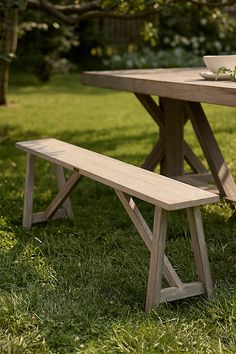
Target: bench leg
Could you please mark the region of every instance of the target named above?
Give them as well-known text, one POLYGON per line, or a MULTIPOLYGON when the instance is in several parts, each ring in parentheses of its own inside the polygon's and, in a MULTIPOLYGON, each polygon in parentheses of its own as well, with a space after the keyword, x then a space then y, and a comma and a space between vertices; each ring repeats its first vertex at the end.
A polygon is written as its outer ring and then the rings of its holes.
POLYGON ((33 189, 34 185, 35 167, 35 158, 32 154, 28 153, 27 154, 26 171, 25 182, 24 197, 23 218, 23 225, 24 227, 29 229, 30 228, 32 224, 33 206, 33 189))
POLYGON ((166 239, 167 223, 167 212, 161 208, 155 207, 154 224, 153 233, 150 229, 139 210, 133 199, 127 194, 119 190, 115 190, 116 193, 144 242, 151 254, 146 302, 146 311, 149 312, 153 307, 158 306, 158 304, 207 293, 208 296, 212 296, 213 288, 204 235, 200 209, 200 207, 196 207, 187 209, 188 219, 195 259, 198 276, 198 281, 187 283, 182 282, 171 263, 164 253, 166 239), (162 274, 170 285, 166 288, 161 288, 162 274))
POLYGON ((77 171, 74 171, 68 179, 48 206, 43 212, 35 213, 32 216, 32 224, 34 223, 38 223, 46 221, 53 218, 58 218, 65 217, 65 214, 64 209, 59 209, 60 207, 65 201, 70 193, 75 187, 82 177, 77 171))
MULTIPOLYGON (((126 211, 140 235, 149 251, 152 252, 152 246, 153 234, 142 215, 134 201, 129 195, 125 193, 118 190, 115 190, 116 193, 124 207, 126 211)), ((165 254, 164 261, 163 272, 164 276, 170 285, 171 286, 177 286, 179 287, 183 285, 181 280, 165 254)))
POLYGON ((164 260, 164 254, 166 238, 167 224, 167 214, 165 210, 158 208, 160 207, 155 207, 154 222, 153 235, 151 251, 150 264, 148 281, 146 303, 146 312, 149 312, 154 306, 158 306, 161 300, 161 287, 163 270, 164 260))
MULTIPOLYGON (((64 170, 62 166, 59 166, 54 164, 53 166, 53 170, 55 175, 59 191, 60 190, 61 190, 64 185, 66 181, 65 182, 64 170)), ((65 216, 66 216, 71 219, 75 218, 74 217, 73 210, 71 204, 70 198, 69 197, 64 201, 63 206, 63 208, 65 212, 65 216)))
POLYGON ((23 226, 27 228, 31 228, 32 224, 37 223, 43 222, 53 218, 65 217, 73 218, 73 213, 69 197, 68 197, 70 193, 75 187, 82 177, 77 171, 74 171, 66 182, 65 179, 63 169, 61 166, 54 165, 54 171, 56 178, 59 191, 57 194, 48 206, 45 211, 41 212, 33 213, 33 189, 34 185, 35 165, 35 156, 29 153, 27 155, 26 173, 25 182, 24 206, 23 211, 23 226), (59 207, 63 204, 63 208, 59 207))
POLYGON ((194 255, 198 276, 199 281, 203 283, 206 292, 209 298, 213 295, 213 286, 208 257, 207 250, 204 233, 201 214, 199 206, 192 208, 188 208, 187 213, 192 242, 193 252, 194 250, 194 255))

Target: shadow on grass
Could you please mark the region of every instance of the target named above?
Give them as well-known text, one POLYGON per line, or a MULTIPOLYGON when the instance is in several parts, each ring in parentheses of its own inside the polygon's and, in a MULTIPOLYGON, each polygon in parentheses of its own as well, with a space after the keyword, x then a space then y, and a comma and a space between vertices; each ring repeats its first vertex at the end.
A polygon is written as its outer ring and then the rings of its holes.
MULTIPOLYGON (((75 215, 75 221, 61 220, 53 221, 34 227, 28 231, 22 228, 21 221, 23 202, 23 189, 25 170, 25 154, 15 148, 15 141, 35 139, 45 137, 45 131, 33 130, 23 131, 21 127, 16 125, 6 125, 2 130, 3 142, 0 146, 0 197, 1 216, 0 221, 0 239, 1 291, 0 322, 2 332, 11 333, 20 338, 26 334, 33 333, 38 336, 38 348, 44 341, 54 353, 75 352, 80 344, 79 353, 91 341, 100 345, 102 354, 106 340, 110 340, 110 352, 117 352, 118 348, 126 352, 156 352, 157 346, 148 351, 148 343, 143 349, 142 344, 136 351, 136 338, 146 338, 153 346, 157 341, 166 340, 165 349, 177 342, 174 331, 181 330, 178 337, 182 343, 190 325, 193 324, 192 342, 199 339, 194 337, 197 325, 201 326, 206 334, 206 343, 214 335, 217 343, 222 333, 215 334, 221 324, 227 323, 225 328, 231 328, 227 319, 232 319, 232 306, 236 285, 235 267, 236 243, 235 219, 222 211, 229 207, 224 203, 204 209, 203 215, 206 237, 216 290, 222 290, 223 295, 217 295, 213 301, 206 301, 199 297, 161 306, 149 316, 144 315, 144 309, 149 261, 149 254, 114 193, 111 189, 85 178, 75 190, 71 197, 75 215), (150 327, 153 334, 153 341, 149 340, 150 327), (167 326, 173 322, 174 330, 167 326), (206 318, 206 327, 202 324, 206 318), (161 330, 157 340, 157 332, 161 330)), ((125 128, 117 128, 112 138, 109 129, 77 131, 63 130, 55 137, 98 152, 104 153, 128 162, 140 165, 149 151, 136 152, 132 154, 132 146, 138 145, 141 141, 150 146, 149 141, 155 142, 156 134, 135 133, 127 135, 125 128), (131 147, 121 154, 119 148, 125 144, 131 147)), ((171 214, 168 231, 167 253, 180 275, 192 280, 194 272, 190 249, 189 233, 183 224, 184 214, 171 214)), ((47 206, 56 190, 49 163, 41 162, 37 167, 35 197, 35 209, 42 210, 47 206)), ((152 227, 153 208, 146 203, 137 202, 145 218, 152 227)), ((56 82, 50 86, 51 92, 57 89, 56 82)), ((73 90, 77 91, 77 83, 73 80, 73 90)), ((64 92, 65 88, 61 85, 58 92, 64 92)), ((193 347, 187 347, 190 351, 195 351, 193 347)), ((25 352, 16 348, 15 352, 25 352)), ((34 338, 32 345, 37 342, 34 338)))
MULTIPOLYGON (((144 142, 146 141, 148 146, 150 141, 155 141, 157 135, 155 133, 146 135, 145 131, 140 134, 134 134, 127 136, 126 128, 116 128, 116 134, 110 137, 110 129, 99 129, 98 131, 92 130, 73 130, 75 131, 66 130, 62 131, 54 136, 51 134, 46 135, 38 130, 21 130, 21 127, 16 125, 6 125, 1 127, 0 135, 3 142, 0 146, 2 158, 15 155, 19 151, 15 147, 15 142, 19 141, 39 139, 42 138, 53 137, 100 153, 104 153, 119 150, 117 149, 125 144, 132 146, 138 145, 140 141, 144 142)), ((140 161, 140 165, 144 161, 149 151, 143 151, 143 154, 126 154, 128 153, 120 154, 115 154, 115 157, 121 160, 132 162, 131 160, 140 161)))
POLYGON ((29 75, 23 76, 18 74, 16 77, 11 80, 10 87, 10 93, 17 93, 17 95, 26 95, 35 94, 35 88, 40 88, 42 93, 55 94, 63 94, 61 93, 75 94, 82 95, 119 95, 120 93, 119 91, 100 88, 98 87, 81 85, 80 80, 80 75, 75 76, 75 74, 65 76, 66 80, 66 84, 63 83, 63 75, 56 75, 52 77, 51 81, 44 84, 38 80, 34 77, 29 75))
MULTIPOLYGON (((1 288, 2 292, 21 294, 25 297, 28 311, 32 316, 35 312, 40 319, 37 324, 41 328, 46 327, 48 332, 48 340, 54 342, 55 328, 61 333, 61 341, 71 342, 64 337, 65 333, 70 337, 70 333, 84 336, 84 341, 104 337, 104 333, 122 318, 128 319, 131 313, 133 320, 143 317, 149 259, 148 253, 112 190, 102 185, 86 179, 82 181, 72 195, 75 217, 74 223, 68 220, 54 221, 34 227, 28 232, 21 227, 21 221, 23 202, 23 187, 25 171, 25 154, 15 148, 15 141, 40 138, 43 134, 38 131, 22 131, 19 126, 6 125, 2 133, 8 137, 0 146, 1 160, 1 173, 3 177, 0 188, 1 198, 1 232, 3 247, 1 251, 2 277, 1 288), (12 236, 13 246, 7 248, 12 236)), ((235 287, 235 221, 232 217, 230 223, 218 210, 208 209, 203 212, 207 241, 212 268, 214 282, 219 283, 223 279, 235 287), (225 227, 227 221, 227 232, 225 227)), ((98 134, 91 130, 70 132, 66 130, 60 133, 57 138, 103 153, 113 151, 116 158, 130 162, 143 161, 147 154, 116 154, 115 152, 124 142, 125 130, 119 129, 116 135, 109 139, 109 130, 103 129, 98 134)), ((182 223, 185 216, 179 213, 171 215, 169 222, 167 248, 168 255, 178 271, 188 279, 194 274, 194 268, 189 253, 189 235, 182 223)), ((35 191, 35 208, 42 210, 46 207, 56 190, 51 175, 51 167, 46 163, 41 163, 37 173, 37 187, 35 191)), ((181 306, 181 314, 185 312, 181 304, 198 307, 199 298, 167 305, 175 313, 181 306)), ((146 203, 138 202, 143 214, 152 227, 153 208, 146 203)), ((150 140, 144 133, 127 137, 129 144, 138 144, 140 140, 150 140)), ((171 317, 163 305, 160 313, 171 317)))
MULTIPOLYGON (((145 317, 144 310, 149 262, 149 254, 112 190, 87 179, 83 180, 71 196, 75 214, 75 221, 59 220, 33 226, 31 230, 26 230, 21 227, 22 204, 23 175, 13 174, 7 180, 2 193, 1 208, 3 212, 0 220, 1 230, 1 293, 4 299, 5 319, 0 319, 3 330, 13 326, 15 333, 27 333, 29 327, 33 332, 34 328, 43 335, 48 346, 53 352, 69 352, 78 346, 78 337, 80 345, 87 346, 92 341, 98 345, 100 341, 113 340, 115 349, 119 342, 119 336, 114 328, 125 328, 123 333, 127 333, 127 327, 139 328, 140 324, 151 319, 157 327, 177 317, 184 321, 191 316, 192 320, 199 321, 213 315, 210 309, 217 307, 222 308, 222 299, 226 300, 225 296, 214 298, 212 304, 201 297, 180 301, 167 305, 162 305, 149 316, 145 317)), ((205 225, 210 226, 206 233, 213 273, 214 282, 220 289, 235 289, 235 249, 233 239, 236 235, 234 225, 227 225, 227 234, 224 229, 225 220, 217 213, 211 212, 209 222, 207 210, 204 214, 205 225)), ((177 215, 172 218, 168 232, 167 253, 180 275, 192 279, 193 269, 189 253, 189 236, 183 228, 181 216, 177 215)), ((47 166, 38 170, 38 176, 41 186, 41 193, 36 192, 35 207, 44 208, 51 198, 50 168, 47 166)), ((149 205, 141 203, 141 210, 151 225, 153 212, 149 205)), ((228 304, 233 301, 233 293, 227 297, 228 304)), ((224 312, 229 311, 229 305, 224 312)))

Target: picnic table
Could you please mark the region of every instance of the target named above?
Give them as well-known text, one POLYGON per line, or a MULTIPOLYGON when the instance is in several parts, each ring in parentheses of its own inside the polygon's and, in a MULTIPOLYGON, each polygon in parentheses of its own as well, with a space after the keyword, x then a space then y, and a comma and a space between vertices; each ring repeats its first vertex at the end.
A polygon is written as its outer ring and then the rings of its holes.
POLYGON ((214 183, 220 196, 232 201, 236 201, 236 185, 220 149, 201 104, 205 103, 236 107, 236 83, 230 81, 212 80, 206 80, 198 75, 204 68, 174 68, 172 69, 150 69, 107 71, 94 71, 82 73, 81 78, 82 84, 130 92, 134 93, 137 98, 155 122, 159 128, 159 138, 144 162, 143 167, 149 170, 154 170, 160 163, 160 173, 204 189, 209 189, 209 183, 214 183), (184 139, 184 126, 190 119, 195 134, 208 164, 209 170, 205 167, 184 139), (184 159, 191 168, 192 173, 184 173, 184 159), (157 101, 152 96, 159 96, 159 105, 157 101))

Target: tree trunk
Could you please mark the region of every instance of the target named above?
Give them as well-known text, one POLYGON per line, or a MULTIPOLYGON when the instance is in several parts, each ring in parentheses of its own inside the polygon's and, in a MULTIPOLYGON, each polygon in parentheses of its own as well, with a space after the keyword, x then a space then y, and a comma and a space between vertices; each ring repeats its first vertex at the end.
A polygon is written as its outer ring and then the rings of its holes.
MULTIPOLYGON (((5 25, 2 31, 2 46, 1 44, 2 53, 6 56, 10 55, 15 54, 17 46, 18 30, 18 9, 14 8, 6 10, 4 21, 5 25)), ((10 62, 2 59, 0 61, 0 105, 7 105, 7 96, 8 92, 9 74, 10 62)))
POLYGON ((9 81, 9 62, 5 61, 6 60, 1 60, 0 69, 0 105, 7 105, 8 83, 9 81))

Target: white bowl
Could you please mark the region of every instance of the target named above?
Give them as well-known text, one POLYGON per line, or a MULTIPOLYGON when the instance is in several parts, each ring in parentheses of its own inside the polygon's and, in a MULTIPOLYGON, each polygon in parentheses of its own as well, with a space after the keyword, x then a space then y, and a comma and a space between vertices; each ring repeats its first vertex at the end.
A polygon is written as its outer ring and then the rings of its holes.
POLYGON ((210 71, 214 73, 217 73, 219 68, 223 67, 223 66, 229 69, 233 70, 236 66, 236 55, 208 55, 203 57, 205 64, 210 71))

